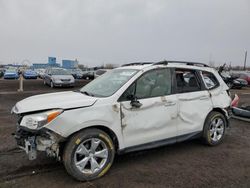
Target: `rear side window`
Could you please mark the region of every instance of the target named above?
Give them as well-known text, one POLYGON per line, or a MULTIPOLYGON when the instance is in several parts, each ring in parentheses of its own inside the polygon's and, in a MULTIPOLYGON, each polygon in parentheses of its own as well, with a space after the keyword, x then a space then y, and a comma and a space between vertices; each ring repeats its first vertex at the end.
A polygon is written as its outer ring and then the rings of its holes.
POLYGON ((176 81, 176 85, 177 93, 181 93, 192 92, 199 91, 201 90, 201 86, 198 80, 197 75, 196 75, 194 70, 182 69, 176 69, 175 72, 176 81))
POLYGON ((207 89, 211 89, 215 88, 219 86, 219 82, 218 81, 214 75, 215 74, 213 74, 209 72, 203 71, 201 72, 203 79, 204 83, 207 89))

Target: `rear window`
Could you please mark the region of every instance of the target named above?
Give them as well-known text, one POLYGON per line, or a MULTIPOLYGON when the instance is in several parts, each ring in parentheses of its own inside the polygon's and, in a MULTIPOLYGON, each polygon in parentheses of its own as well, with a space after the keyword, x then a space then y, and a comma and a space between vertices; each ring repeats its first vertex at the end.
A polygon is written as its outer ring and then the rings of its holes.
POLYGON ((215 74, 213 74, 209 72, 203 71, 201 72, 204 82, 204 83, 207 89, 211 89, 215 88, 219 86, 219 82, 218 81, 214 75, 215 74))

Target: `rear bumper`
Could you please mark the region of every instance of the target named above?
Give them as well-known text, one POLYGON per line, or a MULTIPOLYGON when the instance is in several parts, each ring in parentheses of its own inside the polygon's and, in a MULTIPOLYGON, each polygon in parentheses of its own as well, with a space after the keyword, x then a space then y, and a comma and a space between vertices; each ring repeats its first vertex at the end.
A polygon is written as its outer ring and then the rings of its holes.
POLYGON ((223 109, 224 113, 227 123, 227 127, 230 127, 230 119, 232 116, 232 111, 231 107, 228 107, 223 109))

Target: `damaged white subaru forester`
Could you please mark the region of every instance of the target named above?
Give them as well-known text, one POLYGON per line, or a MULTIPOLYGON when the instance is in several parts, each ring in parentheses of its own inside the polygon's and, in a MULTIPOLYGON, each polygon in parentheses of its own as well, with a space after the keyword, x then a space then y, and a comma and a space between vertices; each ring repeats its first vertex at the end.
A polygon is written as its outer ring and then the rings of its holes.
POLYGON ((200 63, 168 61, 154 63, 138 63, 128 64, 108 72, 88 84, 78 91, 62 92, 32 96, 17 103, 12 109, 12 113, 17 114, 19 118, 15 135, 18 146, 26 151, 30 160, 35 159, 39 150, 62 161, 68 173, 76 179, 82 181, 91 180, 103 176, 112 165, 115 154, 119 154, 139 150, 148 149, 200 137, 207 144, 213 146, 222 142, 226 129, 229 125, 229 109, 231 100, 227 86, 216 70, 200 63))

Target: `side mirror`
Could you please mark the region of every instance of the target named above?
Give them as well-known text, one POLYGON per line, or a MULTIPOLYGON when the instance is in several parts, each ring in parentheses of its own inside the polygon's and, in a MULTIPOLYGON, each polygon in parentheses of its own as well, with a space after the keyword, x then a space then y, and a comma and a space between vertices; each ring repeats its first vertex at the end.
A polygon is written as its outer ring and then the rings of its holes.
POLYGON ((130 100, 132 101, 130 103, 132 107, 139 108, 143 105, 137 100, 136 96, 133 95, 133 97, 132 95, 130 100))
POLYGON ((130 96, 129 94, 126 98, 131 101, 135 100, 136 98, 132 93, 130 96))

